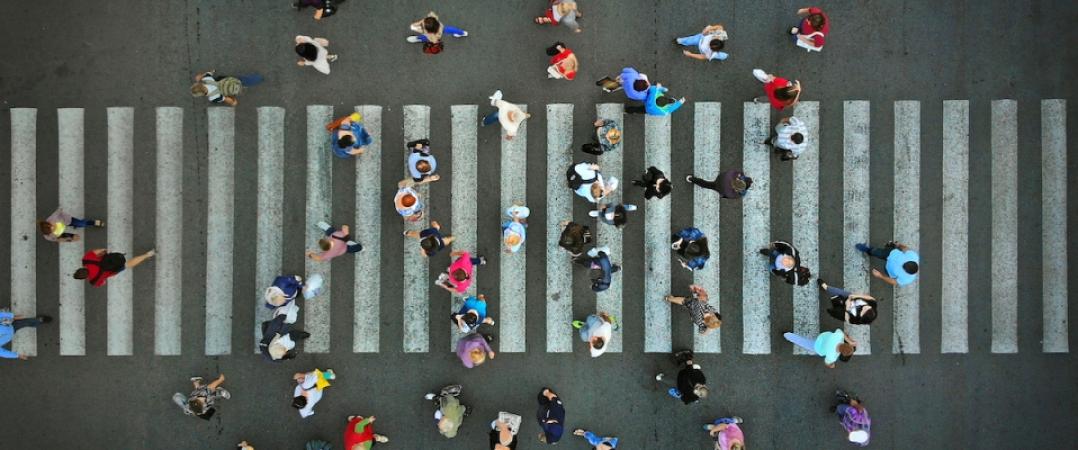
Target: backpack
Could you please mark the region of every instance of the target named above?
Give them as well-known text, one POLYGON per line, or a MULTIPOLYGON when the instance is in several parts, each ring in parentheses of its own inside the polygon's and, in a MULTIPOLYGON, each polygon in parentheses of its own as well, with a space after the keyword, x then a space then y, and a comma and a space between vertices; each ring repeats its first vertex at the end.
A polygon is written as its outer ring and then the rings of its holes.
POLYGON ((423 47, 423 53, 432 55, 436 54, 441 53, 444 48, 443 42, 434 43, 428 42, 424 42, 423 47))
POLYGON ((808 284, 811 278, 811 272, 809 268, 805 267, 798 267, 793 270, 786 272, 785 279, 786 283, 791 285, 802 286, 808 284))
POLYGON ((566 174, 568 185, 571 189, 575 191, 585 184, 589 184, 594 182, 598 179, 595 177, 589 179, 584 179, 580 174, 575 171, 575 166, 569 168, 566 174))
POLYGON ((98 264, 99 268, 104 272, 110 272, 115 273, 123 271, 126 266, 126 259, 123 253, 106 253, 98 264))

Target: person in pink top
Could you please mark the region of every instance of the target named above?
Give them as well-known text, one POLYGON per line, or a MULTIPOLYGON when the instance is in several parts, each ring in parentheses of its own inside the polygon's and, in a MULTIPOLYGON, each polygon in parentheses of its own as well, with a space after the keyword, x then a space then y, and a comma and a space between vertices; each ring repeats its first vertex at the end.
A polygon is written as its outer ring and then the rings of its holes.
POLYGON ((308 250, 305 255, 311 259, 316 261, 327 262, 338 256, 348 253, 356 253, 362 250, 362 246, 351 239, 348 225, 343 225, 340 230, 334 228, 323 220, 316 225, 324 232, 326 237, 319 240, 319 245, 322 251, 321 253, 308 250))
POLYGON ((715 443, 715 450, 742 450, 745 448, 744 435, 738 424, 743 422, 740 417, 735 416, 716 419, 712 424, 705 425, 705 428, 715 443))
POLYGON ((486 260, 482 256, 478 257, 473 257, 468 251, 453 251, 450 256, 455 259, 446 271, 440 275, 435 284, 452 293, 464 294, 470 286, 475 265, 482 265, 486 264, 486 260))
POLYGON ((793 41, 796 45, 809 51, 821 51, 825 43, 825 39, 830 30, 830 22, 828 18, 821 8, 815 7, 807 7, 797 11, 798 16, 802 17, 798 26, 792 27, 789 31, 793 41))

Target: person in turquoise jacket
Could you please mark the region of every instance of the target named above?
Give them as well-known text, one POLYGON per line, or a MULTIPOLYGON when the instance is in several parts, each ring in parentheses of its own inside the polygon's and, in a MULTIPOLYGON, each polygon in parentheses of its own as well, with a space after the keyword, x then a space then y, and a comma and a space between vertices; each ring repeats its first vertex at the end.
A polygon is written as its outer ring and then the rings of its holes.
POLYGON ((820 333, 815 339, 810 339, 791 332, 784 333, 784 339, 806 350, 824 358, 825 365, 829 368, 834 368, 836 361, 840 360, 846 363, 856 351, 857 341, 844 333, 843 329, 839 328, 833 331, 820 333))
POLYGON ((16 315, 9 311, 0 311, 0 358, 28 360, 29 356, 10 350, 6 348, 11 341, 18 330, 25 327, 35 328, 41 324, 51 322, 51 316, 43 315, 32 318, 25 318, 19 315, 16 315))
POLYGON ((648 88, 647 94, 644 103, 645 110, 646 114, 656 116, 666 116, 671 114, 678 109, 685 103, 686 99, 683 97, 675 101, 670 100, 663 95, 669 90, 660 84, 655 84, 648 88), (661 107, 659 103, 663 103, 661 107))

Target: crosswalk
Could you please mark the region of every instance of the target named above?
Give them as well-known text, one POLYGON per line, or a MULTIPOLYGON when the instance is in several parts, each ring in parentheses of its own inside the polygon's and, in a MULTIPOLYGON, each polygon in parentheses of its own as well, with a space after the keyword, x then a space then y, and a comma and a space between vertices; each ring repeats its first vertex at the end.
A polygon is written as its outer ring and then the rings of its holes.
MULTIPOLYGON (((154 109, 155 256, 151 277, 114 276, 107 284, 106 355, 134 355, 133 284, 153 293, 153 355, 233 355, 233 327, 253 331, 252 351, 257 351, 259 325, 271 312, 262 306, 262 292, 283 269, 285 244, 299 238, 306 249, 321 236, 315 223, 334 220, 334 166, 353 163, 355 168, 353 236, 365 246, 362 252, 333 263, 351 265, 355 279, 349 288, 325 289, 318 300, 303 304, 303 328, 312 334, 303 346, 306 353, 345 351, 331 345, 331 325, 347 326, 346 319, 330 316, 334 302, 352 304, 352 353, 450 351, 458 336, 430 336, 446 307, 435 299, 446 295, 430 286, 440 270, 417 251, 417 244, 381 230, 395 186, 384 185, 382 172, 404 173, 382 162, 387 152, 402 151, 404 142, 430 137, 432 117, 450 116, 452 138, 439 160, 449 163, 436 189, 451 189, 450 204, 403 228, 417 231, 436 219, 457 239, 452 248, 477 252, 488 211, 502 211, 515 202, 541 201, 542 219, 528 222, 533 254, 487 251, 486 258, 498 267, 497 296, 498 351, 566 353, 581 348, 568 323, 585 308, 644 319, 620 325, 643 337, 642 342, 613 339, 608 352, 666 352, 689 336, 673 336, 672 323, 686 318, 663 300, 679 267, 670 252, 671 199, 644 201, 632 189, 623 167, 658 166, 677 184, 685 172, 709 179, 733 165, 721 160, 722 117, 724 104, 698 101, 672 117, 646 117, 641 121, 627 121, 622 103, 532 106, 532 114, 512 140, 498 139, 500 161, 477 159, 481 130, 477 122, 485 106, 455 105, 445 112, 423 105, 405 105, 400 109, 371 105, 355 106, 374 141, 356 161, 333 158, 324 125, 351 111, 313 104, 298 114, 306 121, 306 146, 285 145, 285 120, 300 118, 280 107, 257 107, 257 201, 252 262, 237 258, 237 203, 244 190, 236 184, 237 116, 245 110, 214 107, 192 113, 173 106, 154 109), (574 273, 567 254, 557 246, 561 222, 574 217, 574 198, 561 175, 570 164, 582 160, 573 145, 588 140, 594 118, 615 120, 627 135, 643 133, 643 161, 630 161, 623 150, 598 157, 605 175, 619 178, 622 184, 613 200, 640 204, 644 242, 627 239, 620 228, 593 223, 598 245, 609 246, 617 264, 628 246, 643 246, 643 281, 616 275, 609 290, 574 299, 574 273), (184 220, 185 192, 198 192, 181 175, 193 152, 184 138, 185 124, 203 122, 192 114, 204 114, 207 169, 206 226, 184 220), (387 253, 400 251, 403 259, 400 276, 403 317, 383 318, 387 294, 398 292, 377 276, 387 253), (253 266, 254 323, 234 323, 234 277, 253 266), (692 167, 673 167, 671 127, 682 120, 692 124, 692 167), (286 192, 305 198, 302 236, 284 236, 286 192), (205 283, 204 323, 184 323, 184 299, 193 283, 205 283), (205 259, 184 259, 184 227, 202 230, 205 259), (545 156, 528 155, 529 128, 545 128, 545 156), (286 185, 286 154, 294 168, 306 167, 305 185, 286 185), (204 327, 204 347, 182 348, 183 333, 204 327), (481 167, 498 169, 498 189, 478 179, 481 167), (205 265, 205 279, 184 279, 184 266, 205 265), (543 308, 528 307, 526 292, 538 289, 546 300, 543 308), (385 341, 386 325, 401 327, 401 342, 385 341), (387 114, 401 114, 399 131, 382 127, 387 114), (574 125, 587 122, 588 134, 574 136, 574 125), (546 190, 528 193, 529 182, 546 190), (545 336, 545 342, 529 342, 528 337, 545 336), (539 272, 542 284, 527 282, 539 272)), ((1004 99, 990 102, 989 160, 991 169, 991 299, 979 303, 991 308, 990 333, 969 328, 970 159, 979 155, 971 150, 970 101, 942 101, 942 124, 925 123, 921 110, 938 106, 899 100, 893 105, 893 158, 893 237, 916 248, 933 244, 922 239, 921 225, 938 219, 942 264, 922 269, 941 281, 935 293, 918 284, 874 293, 891 300, 880 318, 893 323, 891 336, 872 336, 868 326, 847 326, 864 355, 889 347, 892 354, 969 353, 971 337, 988 341, 992 353, 1018 353, 1019 114, 1040 117, 1042 266, 1043 353, 1069 353, 1067 252, 1067 184, 1066 101, 1052 99, 1035 106, 1004 99), (928 186, 921 176, 922 156, 942 159, 942 186, 928 186), (942 128, 942 155, 922 153, 923 128, 942 128), (923 203, 941 202, 941 218, 922 217, 923 203), (924 294, 940 298, 940 310, 921 308, 924 294), (930 333, 939 333, 939 348, 923 346, 930 333)), ((791 112, 808 124, 810 148, 792 166, 792 187, 771 182, 773 159, 764 144, 774 123, 772 111, 765 104, 726 104, 726 112, 742 110, 742 168, 755 182, 742 202, 741 271, 719 270, 720 243, 732 231, 720 229, 720 209, 726 207, 713 190, 692 189, 693 224, 707 234, 714 258, 691 278, 710 292, 714 306, 726 303, 725 324, 740 322, 741 343, 727 330, 690 338, 697 353, 806 354, 801 348, 773 347, 773 330, 781 324, 807 336, 821 331, 821 299, 813 284, 799 289, 773 282, 756 251, 773 238, 772 217, 790 215, 791 239, 801 251, 802 262, 818 273, 822 254, 841 254, 842 267, 831 268, 850 291, 869 291, 868 261, 853 248, 855 243, 882 239, 871 230, 872 192, 870 145, 870 102, 852 99, 835 105, 804 101, 791 112), (842 212, 820 211, 820 177, 840 177, 842 212), (821 212, 841 219, 841 248, 821 248, 821 212), (791 210, 772 211, 772 190, 791 189, 791 210), (775 316, 775 297, 792 292, 792 317, 775 316), (740 299, 720 299, 720 286, 740 280, 740 299), (842 123, 821 123, 822 107, 840 108, 842 123), (840 133, 841 149, 820 149, 820 136, 840 133), (840 166, 822 167, 822 151, 841 152, 840 166)), ((87 248, 82 241, 55 246, 60 267, 55 275, 39 273, 35 221, 52 211, 38 210, 38 185, 57 183, 61 208, 80 215, 85 207, 85 116, 96 112, 71 107, 57 110, 57 154, 38 147, 39 110, 25 108, 10 109, 11 198, 10 305, 15 314, 30 315, 58 303, 59 355, 86 356, 86 337, 103 327, 87 327, 86 284, 69 276, 87 248), (37 296, 38 276, 58 278, 57 300, 37 296), (57 156, 58 180, 38 179, 39 152, 44 161, 57 156)), ((135 224, 134 203, 136 174, 133 166, 135 108, 107 108, 107 247, 135 254, 133 234, 150 231, 135 224)), ((38 353, 37 333, 29 329, 18 332, 12 349, 32 356, 38 353)), ((333 285, 328 263, 305 260, 305 274, 320 274, 333 285)), ((431 186, 419 186, 420 198, 429 203, 431 186)), ((477 279, 494 272, 477 270, 477 279)))

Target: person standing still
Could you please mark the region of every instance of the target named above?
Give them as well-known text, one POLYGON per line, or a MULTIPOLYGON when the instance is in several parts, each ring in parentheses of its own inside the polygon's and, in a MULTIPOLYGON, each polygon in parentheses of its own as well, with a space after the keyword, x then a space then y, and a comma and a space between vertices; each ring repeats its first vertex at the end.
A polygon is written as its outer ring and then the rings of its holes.
POLYGON ((31 356, 13 351, 6 348, 11 342, 16 333, 21 329, 26 327, 35 328, 44 323, 49 323, 53 320, 51 316, 41 315, 31 318, 26 318, 20 315, 16 315, 9 311, 5 310, 0 310, 0 358, 13 359, 28 360, 31 356))

